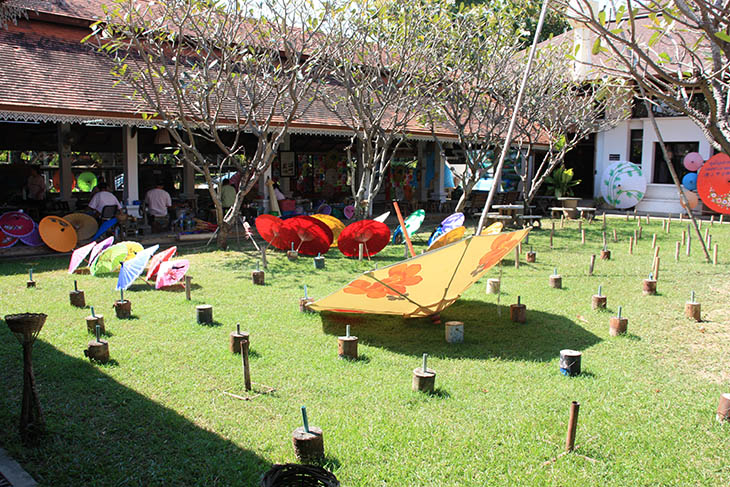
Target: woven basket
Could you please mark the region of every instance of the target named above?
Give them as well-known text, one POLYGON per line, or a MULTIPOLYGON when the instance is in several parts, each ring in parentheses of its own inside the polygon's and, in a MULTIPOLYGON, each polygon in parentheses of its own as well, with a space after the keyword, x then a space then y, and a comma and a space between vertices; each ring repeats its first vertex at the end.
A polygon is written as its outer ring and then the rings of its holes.
POLYGON ((19 314, 6 315, 4 319, 10 329, 22 343, 35 340, 35 338, 40 331, 46 321, 47 315, 42 313, 23 313, 19 314))
POLYGON ((323 468, 313 465, 287 464, 276 464, 269 471, 265 473, 260 483, 261 487, 338 487, 340 484, 335 475, 323 468))

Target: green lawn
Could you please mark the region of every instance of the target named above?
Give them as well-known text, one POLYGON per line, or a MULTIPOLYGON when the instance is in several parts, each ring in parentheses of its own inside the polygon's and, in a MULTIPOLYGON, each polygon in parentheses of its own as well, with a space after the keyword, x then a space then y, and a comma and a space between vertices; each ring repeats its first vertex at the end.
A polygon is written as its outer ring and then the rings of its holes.
MULTIPOLYGON (((290 264, 282 253, 271 253, 266 287, 253 286, 249 275, 256 262, 250 243, 230 252, 182 249, 194 275, 193 301, 186 301, 184 292, 161 292, 136 283, 126 295, 134 303, 132 320, 117 320, 112 309, 116 276, 67 275, 68 258, 0 263, 0 315, 29 311, 49 314, 34 350, 35 372, 49 432, 40 448, 21 447, 17 432, 22 384, 20 347, 3 322, 0 327, 0 443, 43 486, 86 485, 257 485, 260 475, 275 463, 294 462, 291 433, 300 423, 300 405, 307 405, 311 423, 323 429, 328 466, 345 486, 626 485, 728 485, 730 481, 729 427, 714 420, 719 395, 728 390, 730 226, 713 225, 711 235, 720 248, 720 265, 705 264, 696 236, 692 242, 692 255, 674 262, 674 246, 684 228, 675 218, 668 236, 657 218, 647 225, 633 255, 628 255, 628 238, 637 223, 609 218, 609 236, 616 227, 620 242, 609 242, 613 260, 597 262, 593 277, 587 275, 589 257, 601 249, 601 223, 586 224, 588 243, 582 247, 576 221, 556 231, 554 251, 548 247, 550 221, 523 248, 537 250, 537 263, 514 268, 511 255, 503 261, 502 296, 485 295, 486 278, 500 275, 496 266, 441 317, 465 322, 465 343, 453 346, 444 342, 444 329, 427 319, 407 320, 389 317, 327 317, 297 311, 304 283, 315 298, 333 291, 372 265, 329 252, 325 271, 315 271, 311 257, 290 264), (82 355, 89 338, 84 319, 90 311, 70 307, 67 296, 76 278, 89 304, 105 315, 113 364, 93 365, 82 355), (228 335, 238 323, 252 334, 252 381, 277 389, 246 403, 223 395, 224 391, 244 394, 239 357, 228 353, 228 335), (436 395, 411 392, 411 374, 426 351, 436 372, 436 395), (641 296, 641 281, 652 271, 651 233, 657 233, 662 263, 657 296, 641 296), (581 402, 576 452, 544 465, 563 451, 570 401, 581 402), (361 361, 351 362, 337 359, 337 339, 348 322, 360 340, 361 361), (583 376, 564 378, 557 369, 560 348, 583 350, 583 376), (609 338, 608 320, 620 304, 629 320, 629 336, 609 338), (682 309, 694 289, 707 322, 694 323, 684 318, 682 309), (527 324, 510 323, 508 307, 519 295, 528 308, 527 324), (194 306, 203 303, 213 304, 215 326, 197 325, 194 306), (608 312, 592 312, 589 301, 600 283, 608 299, 608 312), (547 287, 554 266, 563 276, 563 290, 547 287), (32 265, 38 288, 26 289, 27 270, 32 265)), ((402 259, 402 246, 390 247, 375 259, 380 266, 402 259)), ((424 248, 425 232, 416 251, 424 248)))

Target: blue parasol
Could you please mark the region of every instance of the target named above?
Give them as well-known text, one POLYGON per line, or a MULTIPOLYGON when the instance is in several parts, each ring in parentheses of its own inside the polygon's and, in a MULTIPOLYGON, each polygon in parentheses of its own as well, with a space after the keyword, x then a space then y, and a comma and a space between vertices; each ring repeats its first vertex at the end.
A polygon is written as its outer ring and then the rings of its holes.
POLYGON ((113 218, 111 219, 103 222, 96 233, 91 239, 92 240, 96 240, 108 230, 117 223, 117 218, 113 218))
POLYGON ((455 228, 462 226, 464 222, 465 218, 463 213, 459 212, 452 214, 443 220, 437 228, 431 235, 428 241, 429 246, 435 241, 442 235, 447 233, 455 228))
POLYGON ((136 256, 128 261, 122 263, 116 288, 118 290, 125 290, 140 276, 152 255, 156 252, 160 245, 154 245, 143 250, 137 253, 136 256))

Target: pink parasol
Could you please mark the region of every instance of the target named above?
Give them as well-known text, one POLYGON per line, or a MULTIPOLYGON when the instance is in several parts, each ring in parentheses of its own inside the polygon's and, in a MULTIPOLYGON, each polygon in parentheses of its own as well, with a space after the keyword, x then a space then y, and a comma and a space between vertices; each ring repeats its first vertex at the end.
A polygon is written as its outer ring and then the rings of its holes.
POLYGON ((86 258, 96 245, 96 242, 93 241, 88 244, 73 251, 72 253, 68 270, 68 273, 71 274, 77 269, 85 258, 86 258))
POLYGON ((181 259, 179 260, 162 262, 159 268, 157 275, 155 288, 159 289, 163 287, 170 286, 181 280, 189 269, 189 261, 186 259, 181 259))
POLYGON ((150 280, 158 271, 162 263, 171 259, 175 254, 177 249, 176 245, 154 255, 150 261, 147 274, 146 276, 146 280, 150 280))
POLYGON ((89 256, 89 264, 93 263, 94 261, 102 251, 109 247, 113 244, 114 238, 112 235, 95 246, 92 250, 89 256))

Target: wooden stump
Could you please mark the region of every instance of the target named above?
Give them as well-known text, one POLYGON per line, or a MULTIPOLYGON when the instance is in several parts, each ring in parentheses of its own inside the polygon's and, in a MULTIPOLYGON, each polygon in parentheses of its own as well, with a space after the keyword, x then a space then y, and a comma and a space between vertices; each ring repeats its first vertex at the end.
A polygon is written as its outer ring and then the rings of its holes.
POLYGON ((578 376, 581 372, 581 363, 582 353, 578 351, 568 349, 560 350, 560 360, 559 365, 561 374, 568 376, 578 376))
POLYGON ((609 323, 609 332, 610 336, 616 336, 625 334, 627 332, 628 318, 611 317, 609 323))
POLYGON ((131 315, 131 301, 127 300, 118 300, 114 302, 113 308, 114 307, 117 318, 122 319, 128 319, 131 315))
POLYGON ((644 279, 643 282, 643 294, 646 295, 655 295, 656 293, 656 287, 657 281, 654 279, 644 279))
POLYGON ((701 321, 701 304, 696 302, 686 302, 685 307, 685 316, 699 322, 701 321))
POLYGON ((252 281, 254 285, 265 285, 265 272, 261 270, 254 270, 256 271, 252 271, 252 281))
POLYGON ((445 339, 447 343, 462 343, 464 338, 464 326, 463 322, 457 321, 449 321, 445 323, 445 339))
POLYGON ((436 373, 433 369, 427 368, 425 372, 421 367, 419 367, 413 370, 412 390, 417 391, 431 393, 434 391, 436 373))
POLYGON ((209 324, 213 322, 213 309, 212 305, 197 305, 196 308, 197 323, 202 324, 209 324))
POLYGON ((324 269, 325 267, 325 260, 324 256, 318 256, 314 258, 314 265, 315 269, 324 269))
POLYGON ((730 394, 726 393, 723 393, 720 399, 716 415, 716 419, 721 422, 726 421, 730 421, 730 394))
POLYGON ((105 328, 103 315, 98 314, 95 316, 86 316, 87 331, 91 333, 96 333, 96 326, 99 325, 102 334, 106 333, 105 332, 105 328))
POLYGON ((600 255, 601 260, 610 260, 611 256, 611 251, 609 250, 601 250, 600 255))
POLYGON ((313 303, 315 299, 311 298, 300 298, 299 303, 299 311, 302 312, 309 312, 309 313, 313 312, 309 307, 309 305, 313 303))
POLYGON ((35 288, 36 286, 36 282, 32 280, 28 280, 27 283, 27 288, 35 288))
POLYGON ((536 261, 536 252, 532 251, 530 251, 526 253, 526 262, 529 263, 535 263, 536 261))
POLYGON ((526 305, 522 304, 511 304, 510 307, 510 318, 512 322, 521 323, 526 323, 526 305))
POLYGON ((292 433, 292 437, 295 454, 298 460, 303 463, 316 463, 324 459, 323 431, 319 428, 314 426, 309 426, 309 432, 305 431, 303 427, 296 428, 292 433))
POLYGON ((287 251, 287 256, 288 260, 293 262, 298 260, 298 256, 299 256, 298 252, 294 250, 289 250, 291 251, 287 251))
POLYGON ((70 304, 75 307, 84 308, 86 305, 85 300, 85 296, 84 291, 70 291, 69 296, 70 304))
POLYGON ((105 340, 93 340, 88 343, 88 346, 84 353, 89 359, 104 364, 108 362, 110 357, 109 352, 108 342, 105 340))
POLYGON ((498 294, 500 290, 500 280, 495 278, 491 278, 487 280, 486 293, 489 294, 498 294))
POLYGON ((229 336, 229 351, 234 354, 241 354, 241 343, 244 341, 250 341, 250 336, 248 332, 244 332, 232 331, 229 336))
POLYGON ((601 296, 597 295, 593 295, 592 298, 592 308, 593 310, 600 309, 605 309, 607 304, 607 297, 602 295, 601 296))
POLYGON ((551 275, 549 279, 549 284, 551 288, 560 289, 562 288, 562 276, 560 275, 551 275))
POLYGON ((358 358, 358 337, 354 336, 339 336, 338 339, 338 356, 341 358, 355 360, 358 358))

